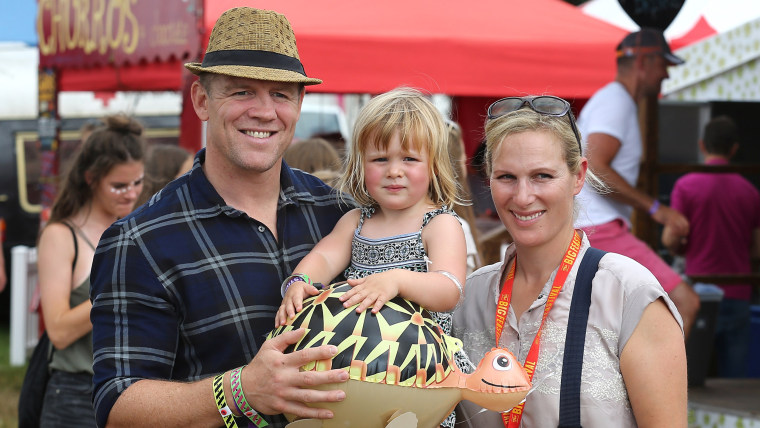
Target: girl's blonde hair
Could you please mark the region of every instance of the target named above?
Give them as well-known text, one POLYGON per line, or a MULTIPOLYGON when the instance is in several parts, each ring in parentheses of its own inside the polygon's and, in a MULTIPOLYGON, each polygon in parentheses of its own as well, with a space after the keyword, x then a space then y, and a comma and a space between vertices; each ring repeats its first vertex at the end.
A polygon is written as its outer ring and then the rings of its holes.
POLYGON ((447 129, 442 115, 428 98, 416 89, 400 87, 371 99, 358 115, 342 175, 336 187, 343 193, 351 195, 356 202, 363 206, 373 206, 377 204, 366 189, 363 165, 365 151, 369 148, 387 149, 393 136, 398 132, 402 148, 407 149, 426 150, 429 158, 429 173, 431 180, 427 195, 434 203, 452 208, 461 202, 458 192, 456 176, 452 168, 447 149, 447 129))

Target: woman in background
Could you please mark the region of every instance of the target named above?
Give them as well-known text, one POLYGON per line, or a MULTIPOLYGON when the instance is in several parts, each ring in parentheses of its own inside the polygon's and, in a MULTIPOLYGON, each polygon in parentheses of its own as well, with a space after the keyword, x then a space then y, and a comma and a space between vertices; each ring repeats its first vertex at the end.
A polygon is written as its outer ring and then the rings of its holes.
POLYGON ((453 169, 456 173, 462 200, 467 201, 468 205, 460 204, 454 205, 454 210, 461 220, 465 236, 467 255, 467 276, 482 265, 482 256, 479 247, 479 233, 475 221, 475 215, 472 203, 472 199, 467 177, 467 158, 463 139, 460 126, 452 121, 448 120, 446 121, 448 132, 448 150, 453 169))
POLYGON ((144 144, 141 125, 127 116, 118 115, 104 118, 105 126, 94 131, 83 144, 68 173, 53 205, 50 219, 41 233, 38 244, 38 273, 42 311, 48 335, 55 349, 50 366, 52 373, 45 395, 41 418, 41 427, 95 427, 95 417, 91 401, 93 356, 90 319, 89 276, 96 245, 105 229, 118 219, 130 213, 142 188, 144 144))
POLYGON ((341 174, 342 163, 339 152, 326 140, 321 138, 310 138, 304 140, 293 142, 284 154, 284 160, 290 167, 299 169, 309 173, 317 177, 330 186, 335 187, 341 174))
POLYGON ((145 178, 143 188, 135 205, 137 207, 148 201, 152 195, 156 193, 164 187, 170 182, 182 175, 191 169, 194 158, 192 154, 185 149, 176 145, 164 144, 152 146, 148 149, 145 164, 145 178))

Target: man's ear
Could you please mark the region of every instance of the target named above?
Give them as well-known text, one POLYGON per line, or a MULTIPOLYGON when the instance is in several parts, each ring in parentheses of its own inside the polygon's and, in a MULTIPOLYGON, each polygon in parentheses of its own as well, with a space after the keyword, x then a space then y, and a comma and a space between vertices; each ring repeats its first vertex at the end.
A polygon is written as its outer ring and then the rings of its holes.
POLYGON ((733 157, 735 155, 739 148, 739 143, 737 142, 735 142, 732 146, 730 151, 729 152, 728 157, 729 159, 733 157))
POLYGON ((207 121, 209 118, 208 110, 209 96, 202 84, 197 80, 192 84, 190 93, 194 110, 201 121, 207 121))
POLYGON ((704 142, 701 138, 698 142, 698 147, 702 155, 704 156, 708 155, 708 153, 705 147, 704 142))

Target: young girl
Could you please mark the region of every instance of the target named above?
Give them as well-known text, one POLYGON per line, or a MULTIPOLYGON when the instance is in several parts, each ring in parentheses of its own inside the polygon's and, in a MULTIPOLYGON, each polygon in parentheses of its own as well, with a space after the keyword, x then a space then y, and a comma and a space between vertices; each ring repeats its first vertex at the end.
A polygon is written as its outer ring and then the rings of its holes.
MULTIPOLYGON (((353 288, 341 297, 346 308, 358 303, 357 312, 370 308, 374 314, 388 301, 398 295, 416 302, 430 310, 442 312, 452 310, 462 298, 466 267, 466 246, 462 226, 451 208, 459 202, 457 183, 447 150, 447 133, 443 118, 432 103, 416 89, 399 88, 374 98, 367 104, 358 117, 345 171, 338 183, 339 190, 352 196, 361 207, 345 214, 331 233, 321 240, 283 283, 284 300, 277 313, 275 323, 281 326, 301 308, 303 299, 318 293, 314 283, 327 284, 343 272, 353 288)), ((446 333, 450 330, 450 314, 433 314, 446 333)))

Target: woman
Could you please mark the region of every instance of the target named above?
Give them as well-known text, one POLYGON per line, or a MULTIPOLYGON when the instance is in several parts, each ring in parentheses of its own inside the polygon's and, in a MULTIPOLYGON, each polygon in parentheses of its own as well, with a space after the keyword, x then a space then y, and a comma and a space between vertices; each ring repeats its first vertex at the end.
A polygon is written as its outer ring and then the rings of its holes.
POLYGON ((142 127, 136 122, 125 116, 105 117, 105 127, 95 130, 82 146, 67 175, 51 211, 51 216, 39 239, 38 248, 38 272, 42 311, 48 335, 55 349, 50 366, 52 373, 45 395, 41 418, 41 427, 95 427, 95 416, 91 402, 93 356, 90 318, 89 275, 96 246, 101 235, 114 221, 130 213, 142 188, 144 143, 141 137, 142 127))
POLYGON ((194 157, 190 152, 183 148, 175 145, 167 144, 158 144, 150 147, 147 151, 145 162, 145 178, 142 190, 134 206, 139 206, 145 203, 156 193, 163 188, 170 182, 184 174, 192 168, 194 157))
POLYGON ((446 120, 448 133, 447 137, 448 145, 448 150, 452 164, 452 169, 456 172, 457 178, 461 193, 462 199, 466 201, 467 205, 461 204, 455 205, 454 210, 461 220, 465 235, 467 254, 467 273, 468 275, 478 268, 482 266, 481 262, 482 258, 478 245, 479 241, 479 233, 476 226, 474 210, 471 201, 472 200, 467 177, 467 159, 464 142, 462 136, 461 128, 457 123, 450 120, 446 120))
POLYGON ((313 175, 332 187, 336 187, 342 171, 342 162, 339 152, 326 139, 314 137, 292 143, 284 153, 283 158, 290 168, 296 168, 313 175))
MULTIPOLYGON (((501 415, 491 412, 477 413, 479 409, 467 403, 461 407, 462 419, 477 427, 557 427, 559 419, 560 386, 569 309, 579 265, 589 246, 587 238, 573 227, 575 214, 574 197, 579 193, 586 178, 595 181, 580 150, 580 141, 568 103, 556 97, 503 98, 490 106, 486 123, 487 163, 492 195, 499 217, 514 239, 505 253, 505 261, 481 268, 468 277, 466 299, 454 314, 454 334, 463 339, 465 351, 476 360, 497 343, 513 351, 526 368, 535 367, 532 390, 523 409, 514 409, 504 425, 501 415), (507 308, 506 317, 496 317, 497 304, 507 308), (539 328, 542 333, 534 345, 539 328)), ((618 254, 608 253, 602 257, 592 281, 591 301, 585 336, 580 396, 580 424, 586 428, 614 426, 618 427, 651 426, 686 427, 686 357, 680 318, 674 306, 652 274, 636 262, 618 254)))

